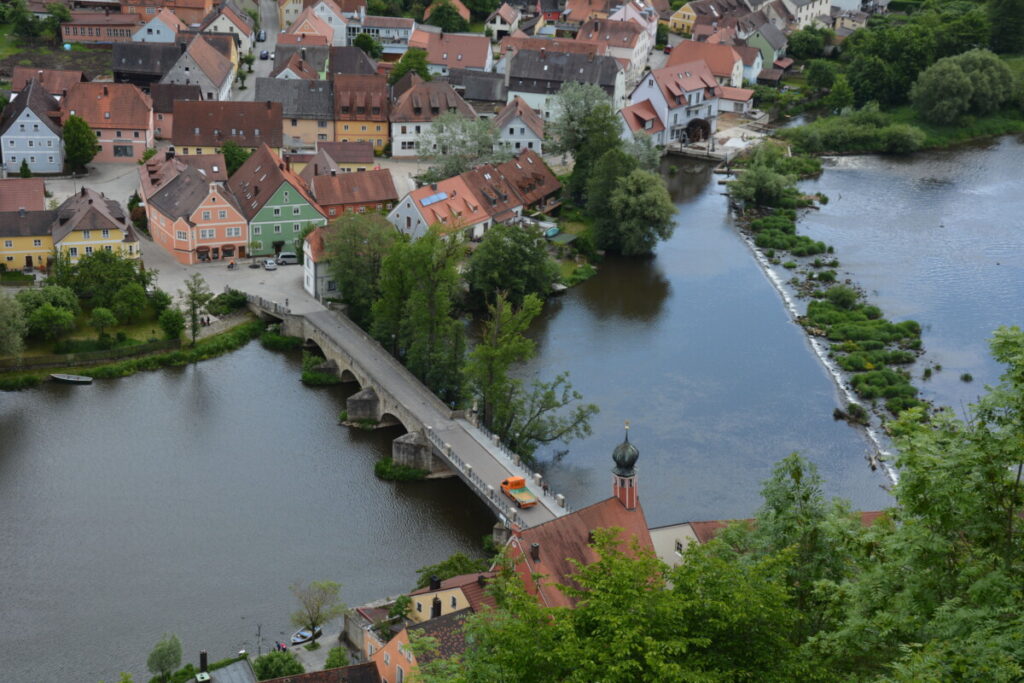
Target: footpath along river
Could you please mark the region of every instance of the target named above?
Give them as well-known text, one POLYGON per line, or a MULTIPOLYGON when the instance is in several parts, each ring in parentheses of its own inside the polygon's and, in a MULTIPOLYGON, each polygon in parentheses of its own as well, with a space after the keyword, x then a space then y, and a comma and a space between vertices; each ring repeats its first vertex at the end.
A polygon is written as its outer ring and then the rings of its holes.
MULTIPOLYGON (((164 631, 180 634, 188 660, 205 647, 215 659, 255 647, 256 624, 270 641, 288 631, 287 614, 295 607, 286 587, 293 581, 330 578, 342 581, 345 601, 353 604, 411 588, 415 569, 459 551, 476 552, 492 521, 483 506, 457 481, 399 485, 376 481, 371 468, 398 432, 362 433, 335 425, 346 391, 302 388, 296 357, 267 352, 254 343, 237 352, 198 365, 76 387, 50 385, 20 393, 0 394, 0 607, 0 681, 96 682, 126 670, 147 681, 144 658, 164 631)), ((551 484, 577 507, 609 496, 609 455, 629 418, 638 448, 641 498, 651 524, 748 516, 757 509, 760 486, 776 460, 797 449, 819 465, 829 494, 844 496, 864 510, 888 504, 882 474, 867 469, 868 444, 858 430, 831 420, 838 393, 731 223, 721 191, 706 165, 677 161, 680 171, 668 178, 679 209, 677 232, 650 260, 608 260, 598 276, 549 305, 533 329, 540 352, 525 374, 570 370, 577 389, 602 408, 590 438, 574 444, 559 465, 546 467, 551 484)), ((915 157, 906 163, 869 158, 844 159, 807 187, 831 195, 831 203, 801 223, 800 229, 836 245, 841 261, 893 318, 916 317, 925 327, 924 346, 948 369, 924 386, 943 402, 959 400, 999 374, 985 353, 984 340, 997 323, 1020 322, 1024 256, 1019 169, 1022 146, 1006 139, 989 148, 915 157), (964 370, 978 378, 972 386, 955 379, 964 370), (939 220, 912 222, 923 211, 939 220), (939 233, 945 241, 933 247, 927 239, 939 233)))

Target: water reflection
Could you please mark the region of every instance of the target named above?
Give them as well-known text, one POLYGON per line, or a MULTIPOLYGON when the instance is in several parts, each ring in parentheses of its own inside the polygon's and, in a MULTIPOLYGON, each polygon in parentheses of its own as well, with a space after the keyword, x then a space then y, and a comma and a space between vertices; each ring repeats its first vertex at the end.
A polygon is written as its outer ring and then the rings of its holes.
POLYGON ((656 264, 656 257, 624 257, 608 255, 599 267, 603 276, 589 279, 579 287, 579 301, 593 311, 599 319, 619 317, 639 322, 653 322, 661 312, 662 306, 670 292, 670 284, 656 264))

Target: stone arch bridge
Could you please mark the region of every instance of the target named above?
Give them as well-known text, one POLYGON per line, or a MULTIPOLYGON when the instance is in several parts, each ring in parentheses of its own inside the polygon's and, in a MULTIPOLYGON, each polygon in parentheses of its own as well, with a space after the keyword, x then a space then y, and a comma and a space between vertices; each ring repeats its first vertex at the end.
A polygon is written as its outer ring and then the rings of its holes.
POLYGON ((325 369, 336 373, 342 380, 358 383, 360 390, 347 400, 349 422, 369 421, 381 426, 400 425, 407 432, 393 441, 392 456, 395 462, 429 471, 434 476, 457 476, 488 505, 502 523, 523 528, 536 525, 568 513, 570 509, 561 495, 545 490, 540 474, 530 472, 498 439, 476 424, 472 416, 448 407, 379 344, 343 314, 325 309, 297 315, 281 304, 247 294, 249 308, 266 320, 281 321, 282 333, 302 338, 307 345, 317 347, 325 358, 325 369), (524 476, 538 499, 538 505, 524 510, 514 508, 499 489, 500 481, 509 476, 524 476))

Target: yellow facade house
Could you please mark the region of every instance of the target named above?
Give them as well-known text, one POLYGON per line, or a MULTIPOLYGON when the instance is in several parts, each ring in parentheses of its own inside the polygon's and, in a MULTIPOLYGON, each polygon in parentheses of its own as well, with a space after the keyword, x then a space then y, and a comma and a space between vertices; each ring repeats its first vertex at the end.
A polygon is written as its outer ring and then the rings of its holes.
POLYGON ((54 246, 68 255, 73 263, 82 257, 100 251, 114 252, 135 260, 140 257, 139 241, 126 212, 118 203, 91 189, 83 189, 68 199, 57 209, 51 232, 54 246))
POLYGON ((689 1, 673 13, 669 21, 669 29, 675 32, 679 33, 692 34, 694 24, 696 21, 696 14, 691 7, 689 1))
POLYGON ((335 74, 333 83, 334 87, 334 140, 338 142, 370 142, 379 153, 390 141, 390 97, 386 78, 378 74, 335 74))
POLYGON ((50 232, 57 212, 44 210, 30 211, 21 209, 16 211, 0 212, 0 262, 10 271, 32 268, 45 271, 48 258, 53 249, 53 242, 50 232))
POLYGON ((485 591, 487 583, 495 574, 488 572, 455 576, 442 581, 433 576, 428 586, 417 590, 409 594, 411 601, 406 617, 417 624, 469 608, 476 612, 480 611, 483 605, 494 607, 494 601, 485 591))

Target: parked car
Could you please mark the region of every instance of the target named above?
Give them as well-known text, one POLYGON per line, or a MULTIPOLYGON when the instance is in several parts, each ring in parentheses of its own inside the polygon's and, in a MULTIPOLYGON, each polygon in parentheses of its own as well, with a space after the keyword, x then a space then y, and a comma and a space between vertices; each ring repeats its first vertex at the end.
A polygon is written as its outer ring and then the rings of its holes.
POLYGON ((266 258, 268 259, 264 259, 263 264, 264 269, 270 271, 277 269, 277 264, 274 259, 270 258, 266 258))
POLYGON ((266 50, 262 50, 259 54, 259 59, 262 60, 268 60, 270 57, 270 53, 266 50))
POLYGON ((257 34, 256 41, 259 42, 265 42, 267 38, 267 35, 265 30, 260 30, 257 34))
POLYGON ((269 56, 269 59, 274 60, 275 58, 275 53, 273 52, 271 52, 269 56))
POLYGON ((277 255, 276 262, 279 265, 285 265, 298 264, 298 258, 296 254, 292 252, 282 252, 277 255))
POLYGON ((672 50, 672 46, 670 45, 666 45, 663 50, 664 54, 671 54, 672 50))
POLYGON ((500 485, 501 491, 515 503, 518 508, 525 508, 534 506, 538 503, 535 496, 527 487, 524 477, 513 476, 503 480, 500 485))

